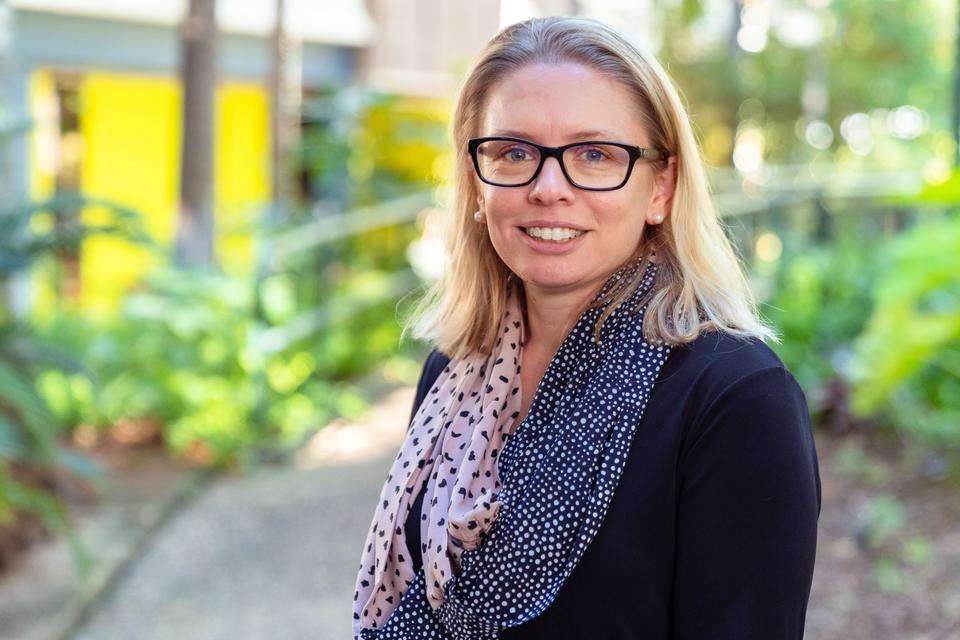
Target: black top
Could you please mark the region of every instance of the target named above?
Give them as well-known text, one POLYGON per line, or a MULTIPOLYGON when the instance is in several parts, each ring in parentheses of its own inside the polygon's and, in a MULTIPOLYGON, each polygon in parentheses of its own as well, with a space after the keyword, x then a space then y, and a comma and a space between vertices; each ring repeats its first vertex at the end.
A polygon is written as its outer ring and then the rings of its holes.
MULTIPOLYGON (((815 557, 821 494, 818 462, 805 397, 794 377, 770 348, 758 339, 745 340, 728 333, 708 332, 686 345, 672 348, 649 398, 619 485, 598 533, 548 609, 532 621, 502 632, 500 638, 556 640, 590 638, 661 640, 801 640, 815 557)), ((411 418, 449 359, 435 348, 423 367, 411 418)), ((422 490, 405 523, 405 532, 416 571, 422 565, 419 528, 422 490)))

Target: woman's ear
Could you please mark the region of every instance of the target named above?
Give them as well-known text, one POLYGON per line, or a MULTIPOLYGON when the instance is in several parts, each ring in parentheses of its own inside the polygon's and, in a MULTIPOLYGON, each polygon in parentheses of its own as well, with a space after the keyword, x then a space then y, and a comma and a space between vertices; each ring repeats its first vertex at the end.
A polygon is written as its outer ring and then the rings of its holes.
POLYGON ((650 206, 651 210, 662 211, 665 215, 668 213, 672 203, 672 199, 675 192, 677 179, 677 155, 671 155, 668 159, 667 166, 663 169, 657 172, 654 177, 654 187, 650 206))

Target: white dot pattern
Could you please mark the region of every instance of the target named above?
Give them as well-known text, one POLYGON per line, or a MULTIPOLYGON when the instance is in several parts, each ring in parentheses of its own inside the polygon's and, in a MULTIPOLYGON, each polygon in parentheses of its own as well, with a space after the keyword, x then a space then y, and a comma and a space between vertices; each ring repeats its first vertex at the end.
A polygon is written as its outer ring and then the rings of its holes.
MULTIPOLYGON (((508 304, 492 361, 451 361, 422 402, 406 436, 414 448, 402 447, 382 492, 358 574, 354 605, 354 637, 363 640, 423 639, 450 640, 495 639, 501 629, 522 624, 545 612, 599 530, 620 478, 633 437, 658 374, 669 354, 669 346, 647 342, 641 329, 646 306, 634 315, 631 310, 652 285, 657 264, 647 262, 640 287, 604 321, 599 345, 592 340, 593 327, 603 308, 587 310, 564 340, 537 386, 529 412, 512 434, 508 430, 517 414, 523 322, 513 324, 520 307, 508 304), (424 500, 423 566, 415 574, 406 553, 403 523, 414 497, 429 477, 424 500), (416 449, 414 434, 430 412, 440 416, 437 436, 428 436, 434 446, 416 449), (488 424, 493 433, 461 440, 454 448, 461 456, 447 461, 443 443, 457 444, 447 433, 478 431, 488 424), (450 465, 464 464, 470 457, 468 471, 445 483, 450 465), (470 495, 477 486, 490 489, 490 494, 470 495), (483 401, 483 391, 501 394, 483 401), (467 532, 458 529, 472 521, 476 524, 467 532), (463 403, 475 392, 479 400, 463 403), (421 467, 440 471, 420 474, 421 467), (455 408, 453 414, 438 407, 455 408)), ((631 281, 645 261, 639 259, 611 276, 597 295, 602 296, 616 285, 631 281)))

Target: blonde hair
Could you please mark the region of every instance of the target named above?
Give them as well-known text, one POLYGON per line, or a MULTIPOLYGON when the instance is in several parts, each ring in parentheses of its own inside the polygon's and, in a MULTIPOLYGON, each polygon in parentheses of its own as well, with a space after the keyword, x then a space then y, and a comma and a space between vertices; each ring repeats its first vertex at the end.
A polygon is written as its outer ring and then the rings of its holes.
MULTIPOLYGON (((510 73, 530 64, 578 63, 598 71, 624 84, 635 96, 641 120, 652 146, 677 157, 677 180, 670 211, 661 225, 646 225, 639 243, 645 253, 654 248, 658 264, 656 280, 637 308, 649 302, 642 326, 646 339, 674 345, 692 341, 704 330, 724 330, 744 338, 755 337, 780 341, 774 330, 761 321, 754 298, 735 252, 720 223, 711 196, 701 153, 686 111, 666 71, 652 55, 640 50, 611 28, 593 19, 547 16, 507 26, 491 39, 470 68, 457 96, 450 134, 456 151, 451 208, 445 227, 446 268, 443 276, 431 286, 407 320, 401 339, 410 329, 417 338, 429 340, 451 358, 490 352, 511 286, 523 286, 497 254, 484 228, 473 216, 478 196, 468 160, 467 141, 477 135, 490 87, 510 73)), ((596 322, 595 341, 606 318, 640 285, 641 268, 636 279, 616 288, 591 307, 611 303, 596 322)), ((668 167, 666 159, 653 164, 658 172, 668 167)))

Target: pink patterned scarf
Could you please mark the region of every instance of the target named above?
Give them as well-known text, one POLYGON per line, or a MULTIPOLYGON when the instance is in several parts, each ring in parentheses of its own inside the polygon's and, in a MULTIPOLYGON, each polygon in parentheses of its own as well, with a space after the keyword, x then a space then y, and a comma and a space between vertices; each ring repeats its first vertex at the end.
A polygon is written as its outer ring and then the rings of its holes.
POLYGON ((478 355, 451 361, 419 407, 383 487, 364 548, 355 601, 355 621, 366 627, 382 627, 416 575, 408 554, 403 527, 409 509, 428 477, 423 510, 428 515, 423 560, 429 603, 436 609, 443 602, 443 587, 458 568, 462 549, 474 549, 489 529, 499 512, 497 459, 519 414, 522 398, 519 376, 524 329, 518 294, 514 287, 503 314, 494 348, 489 356, 478 355))

